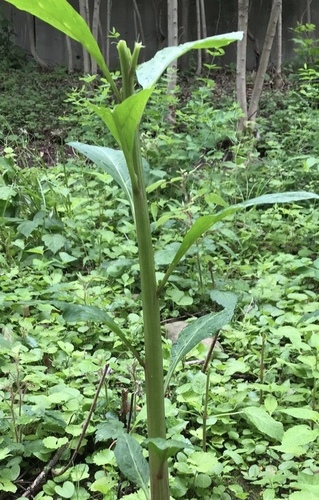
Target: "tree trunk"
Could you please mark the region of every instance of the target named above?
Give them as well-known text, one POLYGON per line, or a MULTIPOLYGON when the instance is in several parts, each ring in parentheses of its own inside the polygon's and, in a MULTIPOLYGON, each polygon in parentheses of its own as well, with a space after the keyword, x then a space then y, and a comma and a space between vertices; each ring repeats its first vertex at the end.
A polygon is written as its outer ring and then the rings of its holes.
POLYGON ((248 115, 247 108, 246 83, 246 68, 247 46, 248 22, 249 0, 238 0, 238 31, 243 31, 244 35, 242 40, 237 42, 237 60, 236 83, 237 101, 242 111, 243 115, 238 122, 238 128, 241 132, 246 124, 248 115))
MULTIPOLYGON (((92 33, 96 41, 98 42, 99 23, 100 17, 100 1, 102 0, 94 0, 93 12, 92 19, 92 33)), ((91 56, 91 70, 92 74, 96 74, 97 72, 97 64, 95 60, 91 56)))
MULTIPOLYGON (((79 0, 79 11, 81 15, 88 25, 89 27, 90 25, 89 16, 89 12, 87 8, 88 6, 87 0, 79 0)), ((86 75, 87 74, 91 72, 90 58, 88 53, 84 47, 83 48, 83 71, 86 75)))
MULTIPOLYGON (((168 46, 178 46, 178 0, 168 0, 167 10, 168 18, 168 46)), ((175 61, 168 67, 168 82, 167 91, 170 92, 174 91, 177 83, 177 61, 175 61)))
MULTIPOLYGON (((197 39, 201 39, 202 28, 201 15, 200 4, 200 0, 196 0, 196 17, 197 35, 197 39)), ((197 54, 197 62, 196 75, 200 75, 202 71, 202 51, 198 49, 197 54)))
MULTIPOLYGON (((202 38, 206 38, 207 36, 207 30, 206 15, 205 0, 200 0, 200 6, 201 26, 201 36, 202 38)), ((208 53, 205 49, 203 52, 203 59, 206 63, 208 60, 208 53)))
POLYGON ((134 12, 134 13, 136 17, 136 23, 138 27, 139 32, 140 33, 136 32, 136 39, 140 38, 139 42, 140 40, 144 46, 145 44, 145 37, 144 33, 143 24, 139 8, 136 0, 133 0, 134 12))
POLYGON ((35 32, 35 19, 33 15, 27 14, 26 19, 27 17, 27 25, 29 37, 30 45, 30 51, 32 56, 39 66, 43 69, 49 68, 48 67, 48 66, 38 54, 36 49, 35 32))
POLYGON ((260 63, 256 77, 249 107, 248 115, 248 119, 253 122, 256 120, 259 104, 269 60, 270 54, 273 44, 274 39, 276 32, 276 28, 280 11, 281 5, 282 0, 273 0, 273 2, 269 20, 266 34, 263 48, 261 56, 260 63))
POLYGON ((277 89, 281 89, 283 84, 282 75, 282 0, 280 0, 280 9, 278 18, 277 29, 277 41, 276 46, 277 44, 276 57, 276 69, 275 82, 275 86, 277 89))
POLYGON ((106 59, 105 57, 107 65, 111 64, 110 63, 110 40, 109 36, 111 28, 111 20, 112 4, 112 0, 107 0, 107 4, 106 23, 106 59))
POLYGON ((73 54, 71 40, 68 36, 65 36, 66 45, 67 49, 68 61, 68 72, 70 75, 73 71, 73 54))

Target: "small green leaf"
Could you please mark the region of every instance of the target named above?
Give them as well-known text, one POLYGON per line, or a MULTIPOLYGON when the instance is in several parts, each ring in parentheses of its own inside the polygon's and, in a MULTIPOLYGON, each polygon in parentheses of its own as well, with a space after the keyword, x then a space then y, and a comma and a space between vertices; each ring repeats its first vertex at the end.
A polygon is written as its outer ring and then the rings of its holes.
POLYGON ((44 234, 41 239, 45 244, 48 249, 54 254, 56 254, 60 249, 64 247, 66 243, 66 239, 63 235, 59 234, 44 234))
POLYGON ((278 422, 266 412, 263 408, 259 407, 246 407, 243 411, 247 418, 261 433, 266 435, 278 441, 282 440, 283 432, 283 427, 281 423, 282 422, 278 422))
POLYGON ((96 465, 101 466, 103 466, 109 464, 115 464, 115 459, 113 450, 107 449, 105 449, 98 452, 93 455, 93 461, 96 465))
POLYGON ((59 485, 55 486, 55 492, 63 498, 72 498, 73 495, 75 491, 75 487, 73 483, 70 481, 65 481, 62 486, 59 485))
POLYGON ((171 63, 189 51, 195 49, 207 49, 223 47, 228 45, 236 40, 241 40, 243 35, 241 32, 237 32, 210 37, 200 40, 185 43, 178 46, 167 47, 157 52, 152 59, 140 65, 137 70, 137 78, 139 83, 144 89, 152 87, 171 63))
POLYGON ((40 225, 41 225, 42 221, 38 220, 36 221, 25 221, 18 225, 20 226, 17 227, 17 231, 22 234, 27 238, 31 235, 34 230, 40 225))
POLYGON ((45 447, 49 449, 57 449, 68 443, 68 441, 67 437, 58 438, 51 436, 45 437, 42 441, 45 447))
POLYGON ((181 331, 176 342, 172 346, 170 363, 167 375, 165 381, 165 392, 170 380, 177 365, 182 359, 189 352, 201 341, 216 334, 220 329, 230 322, 234 312, 234 306, 233 302, 227 308, 217 313, 211 313, 200 318, 191 323, 181 331))
POLYGON ((118 439, 114 452, 115 454, 117 464, 120 470, 130 481, 139 486, 146 492, 148 491, 149 475, 149 468, 146 459, 144 458, 142 448, 138 442, 128 434, 122 434, 118 439))

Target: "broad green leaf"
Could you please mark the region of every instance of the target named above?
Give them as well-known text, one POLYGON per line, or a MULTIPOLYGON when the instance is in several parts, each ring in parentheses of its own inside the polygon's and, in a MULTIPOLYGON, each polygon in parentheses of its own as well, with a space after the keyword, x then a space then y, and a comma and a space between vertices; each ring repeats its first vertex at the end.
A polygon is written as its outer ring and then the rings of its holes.
POLYGON ((115 333, 134 355, 141 365, 142 367, 144 364, 139 354, 126 337, 125 333, 106 312, 94 306, 90 306, 57 301, 52 301, 52 304, 63 311, 63 316, 66 322, 72 322, 87 321, 104 323, 109 329, 115 333))
POLYGON ((111 420, 107 422, 103 422, 97 425, 97 428, 95 438, 95 442, 107 441, 111 439, 115 439, 124 432, 124 426, 122 422, 116 419, 111 419, 111 420))
POLYGON ((70 4, 67 0, 4 0, 19 9, 28 12, 62 32, 82 45, 96 61, 102 71, 109 80, 110 74, 98 45, 95 39, 85 21, 81 16, 70 4))
POLYGON ((0 189, 0 200, 8 200, 14 196, 16 195, 16 191, 10 186, 1 186, 0 189))
POLYGON ((56 254, 60 249, 64 247, 66 243, 66 239, 63 235, 59 234, 44 234, 41 239, 45 244, 48 249, 54 254, 56 254))
POLYGON ((12 455, 11 451, 9 447, 5 447, 0 449, 0 461, 5 459, 9 456, 12 455))
POLYGON ((280 446, 274 446, 274 450, 275 449, 281 452, 293 455, 298 457, 307 452, 307 445, 313 442, 318 438, 319 434, 319 429, 311 429, 305 425, 298 425, 290 428, 283 434, 282 442, 280 446))
POLYGON ((132 188, 130 176, 125 157, 123 152, 106 147, 89 145, 78 142, 70 142, 68 145, 75 149, 88 158, 95 164, 109 174, 118 184, 123 190, 130 204, 133 214, 134 212, 133 203, 132 188))
POLYGON ((201 451, 197 451, 189 455, 188 462, 194 466, 196 471, 197 472, 210 475, 215 474, 219 471, 221 465, 218 460, 214 452, 208 451, 207 452, 201 451))
POLYGON ((310 319, 315 318, 319 316, 319 310, 316 311, 312 312, 311 312, 304 315, 301 318, 298 322, 297 324, 301 323, 302 322, 306 321, 310 319))
MULTIPOLYGON (((307 489, 302 489, 301 491, 292 493, 289 496, 289 500, 318 500, 318 492, 319 490, 317 485, 316 490, 314 493, 309 492, 307 489)), ((293 483, 289 485, 292 487, 293 487, 294 483, 293 483)))
POLYGON ((127 434, 122 434, 118 439, 114 451, 117 464, 120 470, 130 481, 140 486, 146 493, 148 489, 149 477, 149 467, 147 462, 143 455, 142 446, 133 438, 127 434))
POLYGON ((115 139, 123 151, 127 160, 132 155, 135 138, 146 104, 154 89, 155 88, 147 88, 149 89, 142 90, 125 99, 122 103, 115 106, 113 110, 106 109, 106 108, 93 105, 89 105, 101 118, 107 126, 115 139))
POLYGON ((165 382, 165 392, 169 384, 170 380, 177 365, 186 355, 189 352, 201 341, 216 334, 219 330, 229 323, 232 318, 234 311, 234 304, 232 303, 227 307, 217 313, 211 313, 200 318, 191 323, 181 331, 176 342, 172 346, 170 363, 165 382))
POLYGON ((319 199, 319 196, 314 193, 300 191, 302 192, 292 192, 268 194, 242 202, 242 203, 230 206, 214 215, 203 216, 196 220, 193 225, 186 234, 177 252, 165 274, 165 275, 158 288, 158 293, 161 292, 169 277, 181 259, 194 243, 209 229, 215 224, 230 215, 242 209, 254 206, 272 204, 294 202, 312 199, 319 199))
POLYGON ((171 63, 189 51, 195 49, 206 49, 217 48, 229 45, 231 43, 237 40, 241 40, 243 35, 241 32, 228 33, 230 34, 219 35, 195 41, 187 42, 177 46, 167 47, 157 52, 153 58, 139 66, 136 73, 139 84, 145 89, 153 86, 171 63))
POLYGON ((308 408, 286 408, 288 409, 284 409, 278 410, 282 413, 284 413, 298 419, 303 420, 308 420, 313 421, 318 423, 319 421, 319 412, 312 410, 308 408))
MULTIPOLYGON (((304 495, 302 499, 311 500, 314 498, 313 495, 316 495, 316 499, 318 499, 319 487, 319 478, 318 474, 314 473, 314 474, 299 473, 296 479, 296 482, 291 483, 291 488, 297 489, 301 489, 304 495)), ((298 497, 293 496, 294 494, 290 497, 294 499, 298 497)), ((298 499, 301 500, 300 496, 298 499)))
POLYGON ((172 439, 167 440, 162 438, 148 438, 142 443, 148 447, 154 449, 156 453, 160 458, 161 460, 165 461, 170 457, 179 452, 177 451, 183 450, 186 448, 192 448, 192 446, 185 442, 172 439))
POLYGON ((282 440, 283 432, 283 427, 281 423, 282 422, 278 422, 266 412, 263 408, 259 407, 246 407, 243 411, 247 418, 261 433, 266 435, 278 441, 282 440))
POLYGON ((38 220, 36 221, 25 221, 18 225, 20 226, 17 227, 17 231, 22 234, 27 238, 31 235, 34 230, 42 224, 42 221, 38 220))

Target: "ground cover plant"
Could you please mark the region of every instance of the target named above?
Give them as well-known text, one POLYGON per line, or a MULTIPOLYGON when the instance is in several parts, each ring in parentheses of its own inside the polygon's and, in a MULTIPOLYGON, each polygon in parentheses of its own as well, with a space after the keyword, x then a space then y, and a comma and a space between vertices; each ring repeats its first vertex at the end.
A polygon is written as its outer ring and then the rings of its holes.
MULTIPOLYGON (((1 444, 5 465, 0 474, 5 499, 12 491, 15 499, 27 486, 23 474, 29 460, 36 461, 33 474, 53 457, 62 464, 71 461, 66 471, 49 479, 35 498, 144 498, 143 493, 129 494, 137 473, 121 466, 128 479, 119 478, 116 465, 120 451, 114 453, 114 439, 124 436, 124 428, 141 443, 146 424, 143 371, 115 335, 94 322, 88 308, 76 309, 77 318, 56 306, 67 301, 92 305, 114 316, 130 347, 142 355, 143 325, 140 310, 139 270, 135 232, 128 201, 106 172, 93 170, 83 161, 64 163, 48 171, 31 169, 24 176, 16 165, 13 151, 7 148, 2 164, 4 176, 2 214, 5 224, 3 231, 8 244, 3 245, 2 302, 11 309, 10 322, 6 313, 3 317, 2 367, 3 381, 3 422, 7 433, 1 444), (98 377, 104 389, 91 419, 91 405, 98 388, 98 377), (89 425, 81 440, 84 420, 89 425), (79 449, 73 461, 72 449, 79 449)), ((204 236, 180 264, 177 274, 171 278, 159 305, 167 318, 192 313, 193 317, 235 302, 234 291, 242 295, 235 325, 224 329, 222 347, 216 353, 207 375, 199 369, 207 354, 202 344, 184 355, 184 367, 171 381, 165 405, 170 450, 175 447, 174 458, 169 460, 171 475, 171 493, 174 498, 250 498, 263 492, 264 498, 288 496, 293 489, 316 492, 316 345, 316 324, 295 326, 305 313, 317 309, 316 294, 317 269, 314 244, 317 216, 310 206, 279 207, 233 216, 230 223, 220 219, 212 237, 204 236), (299 458, 307 453, 307 464, 299 458), (256 234, 264 241, 259 247, 256 234), (294 418, 302 422, 294 426, 294 418), (252 249, 256 258, 251 262, 252 249)), ((266 180, 256 185, 254 174, 260 161, 256 153, 244 142, 232 147, 232 161, 224 162, 217 151, 209 153, 204 161, 174 175, 156 171, 148 189, 153 225, 157 279, 161 281, 187 231, 200 216, 210 216, 213 208, 244 200, 246 194, 268 192, 266 180)), ((164 371, 170 371, 170 342, 163 341, 164 371)), ((138 453, 143 475, 148 473, 139 446, 128 454, 134 457, 138 453)), ((125 436, 127 447, 137 446, 125 436)), ((156 442, 163 451, 168 450, 162 442, 156 442)), ((145 137, 145 149, 153 143, 145 137)))

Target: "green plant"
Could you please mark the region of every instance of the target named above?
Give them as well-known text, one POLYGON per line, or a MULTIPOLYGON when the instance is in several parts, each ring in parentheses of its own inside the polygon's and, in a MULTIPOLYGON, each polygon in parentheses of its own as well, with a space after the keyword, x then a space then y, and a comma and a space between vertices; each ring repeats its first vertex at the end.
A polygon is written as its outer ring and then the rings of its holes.
POLYGON ((311 68, 315 68, 318 66, 319 48, 319 39, 315 39, 314 33, 316 28, 317 27, 313 24, 306 23, 306 24, 297 23, 296 27, 292 29, 294 36, 292 39, 295 45, 294 51, 296 55, 295 58, 295 64, 299 67, 305 64, 311 68))
MULTIPOLYGON (((117 46, 121 68, 122 88, 118 89, 89 30, 83 20, 65 0, 47 0, 45 5, 35 0, 26 4, 21 0, 8 0, 12 4, 43 19, 81 43, 96 60, 113 91, 118 104, 111 110, 103 106, 91 105, 91 107, 104 122, 120 147, 120 151, 112 149, 72 142, 71 146, 110 173, 124 191, 129 201, 135 223, 141 281, 145 356, 139 353, 119 325, 114 322, 105 311, 91 306, 57 302, 56 307, 63 310, 65 319, 71 322, 81 320, 103 322, 130 349, 145 372, 148 438, 149 469, 139 445, 129 434, 120 434, 114 451, 119 468, 131 481, 136 482, 149 499, 148 481, 150 477, 151 499, 169 500, 167 460, 185 446, 184 442, 166 439, 163 375, 163 359, 159 299, 165 286, 179 262, 204 232, 231 214, 250 206, 261 205, 317 198, 315 194, 303 192, 267 195, 225 208, 215 214, 198 217, 187 232, 159 284, 156 279, 152 238, 139 135, 139 125, 143 115, 144 109, 158 79, 172 61, 189 50, 224 46, 239 38, 240 34, 224 35, 165 49, 159 53, 150 61, 138 67, 138 57, 142 46, 137 43, 131 53, 124 41, 120 41, 117 46), (135 74, 142 89, 135 93, 135 74)), ((173 347, 165 381, 166 388, 179 361, 202 339, 215 334, 232 318, 235 303, 232 299, 221 311, 203 316, 186 327, 173 347)), ((67 480, 56 492, 64 496, 73 495, 74 490, 67 480)), ((258 421, 263 410, 246 409, 247 418, 258 421)), ((269 433, 280 435, 282 427, 272 419, 268 418, 272 425, 269 433)), ((198 461, 190 459, 192 472, 199 467, 198 461)), ((207 478, 201 478, 198 487, 207 483, 207 478)), ((259 430, 264 431, 267 425, 261 425, 259 430)))

